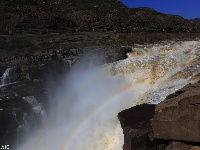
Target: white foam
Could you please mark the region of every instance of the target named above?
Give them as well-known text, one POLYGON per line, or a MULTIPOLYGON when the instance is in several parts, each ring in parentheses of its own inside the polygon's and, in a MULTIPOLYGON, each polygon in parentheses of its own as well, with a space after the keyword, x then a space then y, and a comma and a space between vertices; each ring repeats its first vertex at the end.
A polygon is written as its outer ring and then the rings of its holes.
POLYGON ((82 69, 76 66, 72 71, 67 79, 62 81, 64 85, 58 88, 57 94, 53 97, 51 97, 52 105, 52 118, 46 123, 47 125, 40 129, 36 135, 32 136, 31 140, 25 144, 18 150, 56 150, 64 148, 70 150, 122 150, 123 136, 117 116, 117 113, 126 108, 132 107, 137 103, 142 103, 146 102, 153 103, 157 103, 163 100, 168 94, 172 93, 187 84, 192 77, 200 72, 199 66, 200 66, 199 62, 194 60, 199 58, 200 51, 199 46, 199 41, 176 42, 158 44, 146 45, 145 47, 139 46, 139 48, 133 51, 145 50, 145 55, 131 57, 131 53, 127 59, 105 65, 101 68, 86 68, 82 69))

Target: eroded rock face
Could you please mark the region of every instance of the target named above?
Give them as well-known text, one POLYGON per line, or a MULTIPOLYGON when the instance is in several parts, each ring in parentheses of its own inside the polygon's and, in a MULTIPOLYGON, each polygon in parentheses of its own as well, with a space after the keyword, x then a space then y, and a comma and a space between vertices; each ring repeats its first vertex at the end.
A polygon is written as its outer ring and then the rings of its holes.
POLYGON ((46 90, 42 85, 42 83, 37 83, 29 81, 23 81, 12 84, 3 86, 0 89, 0 145, 10 145, 9 148, 13 150, 26 139, 30 132, 34 132, 34 131, 45 119, 46 115, 46 111, 43 106, 46 105, 47 101, 47 97, 46 90))
POLYGON ((170 98, 166 100, 157 105, 155 111, 155 115, 153 119, 151 120, 154 134, 154 137, 158 139, 165 139, 170 140, 185 141, 196 142, 200 142, 200 115, 199 117, 200 111, 200 83, 196 83, 196 84, 186 86, 174 94, 170 96, 167 97, 170 98))
POLYGON ((190 84, 172 94, 167 96, 166 100, 162 102, 157 105, 142 104, 123 111, 118 114, 118 117, 122 126, 124 135, 124 143, 123 150, 150 150, 154 149, 161 150, 200 150, 199 144, 200 140, 200 119, 199 115, 200 111, 200 83, 196 83, 194 84, 190 84), (176 142, 180 140, 182 142, 176 142))
POLYGON ((151 143, 151 138, 152 128, 149 120, 153 117, 155 109, 155 105, 151 104, 143 104, 131 108, 129 109, 124 110, 118 114, 118 117, 120 121, 121 125, 123 129, 124 137, 124 142, 123 149, 126 150, 154 150, 155 148, 152 142, 151 143))
POLYGON ((179 142, 172 142, 167 146, 166 150, 200 150, 200 147, 199 146, 195 146, 189 145, 179 142))
POLYGON ((16 97, 8 100, 1 100, 0 103, 0 145, 10 145, 10 149, 15 149, 17 145, 22 143, 20 142, 24 141, 24 138, 29 134, 30 130, 33 131, 39 125, 42 120, 39 115, 41 115, 36 113, 35 113, 32 105, 28 103, 20 97, 16 97))

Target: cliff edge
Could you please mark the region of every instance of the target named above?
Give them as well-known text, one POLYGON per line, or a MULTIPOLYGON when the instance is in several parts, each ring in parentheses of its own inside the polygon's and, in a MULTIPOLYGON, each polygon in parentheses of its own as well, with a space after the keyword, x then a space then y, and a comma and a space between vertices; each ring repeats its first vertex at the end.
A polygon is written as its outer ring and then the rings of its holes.
POLYGON ((200 111, 200 83, 196 83, 187 85, 181 89, 170 95, 163 101, 155 106, 151 104, 145 104, 139 105, 123 111, 118 114, 118 116, 122 126, 124 134, 124 143, 123 150, 152 150, 156 149, 163 150, 196 150, 200 149, 200 119, 199 115, 200 111), (127 122, 131 122, 131 123, 127 125, 127 122), (136 116, 135 114, 141 114, 136 116), (145 116, 148 115, 148 117, 145 116))

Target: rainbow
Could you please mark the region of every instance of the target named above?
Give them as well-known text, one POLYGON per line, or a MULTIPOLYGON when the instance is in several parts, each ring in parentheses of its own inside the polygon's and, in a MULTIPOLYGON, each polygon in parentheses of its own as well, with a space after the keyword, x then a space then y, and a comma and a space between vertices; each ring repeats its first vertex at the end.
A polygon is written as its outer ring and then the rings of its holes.
POLYGON ((118 93, 117 93, 114 95, 110 97, 106 100, 99 106, 94 109, 88 116, 81 121, 77 127, 73 130, 71 134, 62 147, 62 150, 70 150, 72 142, 75 138, 78 133, 86 126, 87 126, 87 123, 89 123, 91 118, 98 113, 101 109, 107 105, 108 105, 114 101, 118 100, 121 96, 125 95, 127 92, 131 91, 137 87, 137 85, 133 87, 131 86, 130 86, 124 89, 118 93))
MULTIPOLYGON (((73 145, 73 142, 79 133, 81 132, 84 127, 86 127, 92 118, 94 116, 102 109, 106 106, 118 100, 129 92, 133 90, 134 90, 142 85, 143 84, 139 83, 133 86, 129 86, 123 89, 117 93, 111 96, 103 102, 98 106, 93 109, 86 117, 82 119, 78 125, 73 129, 71 133, 67 138, 61 147, 61 150, 71 150, 73 145)), ((86 86, 95 79, 99 77, 100 73, 102 73, 102 72, 101 68, 100 70, 91 76, 86 78, 82 83, 81 85, 79 84, 75 85, 75 88, 83 88, 86 86)), ((60 101, 59 105, 56 107, 55 107, 53 112, 50 116, 49 120, 45 123, 41 125, 40 129, 44 129, 44 131, 46 127, 52 120, 53 122, 57 114, 59 114, 59 106, 62 106, 64 101, 60 101)), ((39 131, 35 133, 35 138, 28 142, 33 146, 37 143, 36 141, 38 140, 39 131), (35 141, 36 142, 35 144, 31 144, 33 142, 31 141, 35 141)), ((144 92, 143 89, 142 92, 144 92)), ((72 90, 73 92, 73 89, 72 90)), ((70 91, 69 92, 70 94, 70 91)))

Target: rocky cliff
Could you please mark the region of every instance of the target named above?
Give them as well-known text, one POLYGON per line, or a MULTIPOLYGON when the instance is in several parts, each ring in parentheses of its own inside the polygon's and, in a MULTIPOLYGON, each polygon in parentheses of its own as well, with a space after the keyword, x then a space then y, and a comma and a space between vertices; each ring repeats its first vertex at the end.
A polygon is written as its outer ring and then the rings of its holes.
POLYGON ((163 101, 155 106, 149 104, 145 104, 139 105, 129 109, 123 111, 118 114, 119 119, 124 132, 124 144, 123 149, 126 150, 153 150, 157 149, 162 150, 187 150, 200 149, 199 127, 199 95, 200 83, 196 83, 194 84, 190 84, 170 95, 163 101), (140 116, 135 116, 135 114, 140 114, 140 116), (129 122, 129 124, 126 123, 129 122))
POLYGON ((4 72, 1 78, 0 91, 0 137, 1 137, 0 141, 0 145, 9 145, 9 148, 13 150, 18 146, 24 142, 30 133, 30 132, 34 133, 34 131, 41 123, 45 121, 47 115, 48 99, 47 91, 55 86, 55 81, 57 81, 56 76, 58 77, 62 67, 64 70, 64 68, 61 64, 61 67, 57 66, 56 68, 48 63, 43 64, 39 64, 36 66, 23 64, 23 63, 18 64, 20 65, 15 66, 5 69, 1 68, 4 72), (47 80, 46 77, 49 72, 54 78, 47 80))
MULTIPOLYGON (((126 53, 130 52, 134 43, 156 42, 160 40, 196 37, 200 31, 200 25, 198 21, 194 20, 187 20, 179 16, 168 15, 161 13, 149 8, 140 8, 132 9, 128 8, 118 1, 114 0, 84 0, 0 0, 0 71, 1 75, 0 102, 0 133, 1 139, 0 144, 13 143, 13 147, 20 143, 21 137, 29 133, 29 127, 32 129, 37 128, 45 114, 44 110, 40 104, 45 104, 42 106, 48 106, 47 87, 53 90, 56 83, 59 83, 60 74, 64 74, 77 59, 81 58, 84 53, 90 53, 92 58, 94 53, 101 53, 102 63, 108 63, 120 60, 126 58, 126 53), (47 82, 45 78, 47 74, 52 74, 53 78, 47 82)), ((124 130, 125 142, 124 149, 128 150, 133 149, 152 149, 165 147, 168 143, 168 149, 181 145, 183 147, 192 147, 181 143, 169 143, 162 139, 177 140, 189 140, 177 135, 176 139, 170 139, 171 130, 166 130, 166 134, 161 134, 160 128, 153 128, 149 120, 154 116, 158 116, 158 109, 153 105, 141 105, 122 112, 118 115, 124 130), (154 129, 156 131, 154 136, 152 135, 154 129), (133 114, 140 113, 140 116, 133 114)), ((180 115, 172 121, 169 118, 167 121, 172 124, 175 120, 178 125, 180 118, 189 117, 180 115)), ((184 124, 188 127, 198 125, 194 118, 192 123, 184 124)), ((169 108, 176 112, 182 111, 186 104, 184 103, 178 111, 176 108, 169 108)), ((155 126, 160 127, 156 125, 156 122, 163 122, 160 118, 155 117, 155 126)), ((189 104, 192 108, 198 105, 198 101, 189 104)), ((194 136, 188 141, 192 141, 199 137, 194 136)), ((163 111, 163 113, 169 109, 166 107, 163 111)), ((183 135, 189 135, 186 131, 183 135)), ((177 131, 182 132, 183 128, 177 131)), ((191 111, 192 109, 186 110, 191 111)))
POLYGON ((116 0, 99 0, 97 1, 87 0, 23 0, 1 0, 0 11, 1 16, 0 21, 0 34, 36 34, 40 33, 44 34, 46 33, 81 32, 103 32, 107 31, 124 33, 143 32, 200 32, 200 26, 199 22, 187 20, 179 16, 168 15, 161 13, 149 8, 136 8, 134 9, 128 8, 120 2, 116 0))
POLYGON ((180 141, 199 142, 200 142, 199 123, 199 113, 200 109, 199 105, 200 97, 199 95, 200 85, 199 83, 197 83, 193 85, 189 85, 180 90, 176 92, 173 96, 157 105, 156 110, 155 116, 152 120, 152 124, 154 133, 154 137, 158 139, 164 139, 180 141))
MULTIPOLYGON (((9 54, 12 55, 17 53, 17 51, 28 53, 58 50, 74 49, 85 49, 85 51, 97 49, 104 51, 108 46, 111 51, 117 49, 118 53, 120 52, 122 46, 127 45, 131 46, 135 43, 155 42, 161 40, 193 38, 199 36, 198 32, 200 31, 200 23, 197 21, 184 19, 180 16, 168 15, 158 12, 150 8, 128 8, 122 3, 116 0, 99 0, 95 1, 89 0, 2 0, 0 3, 0 56, 9 54)), ((118 60, 122 58, 121 55, 118 60)))

